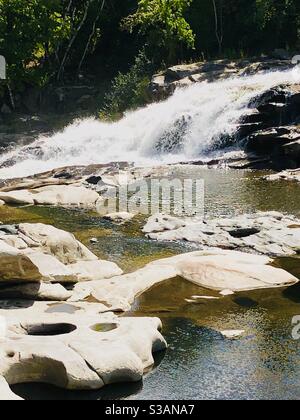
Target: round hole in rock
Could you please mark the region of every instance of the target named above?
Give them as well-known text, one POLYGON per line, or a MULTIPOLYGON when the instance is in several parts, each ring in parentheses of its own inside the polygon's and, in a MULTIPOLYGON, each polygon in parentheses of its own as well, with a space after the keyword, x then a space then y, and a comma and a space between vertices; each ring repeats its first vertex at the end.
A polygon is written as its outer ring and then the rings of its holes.
POLYGON ((118 328, 118 325, 114 323, 99 323, 90 327, 90 329, 96 332, 102 332, 100 333, 107 332, 114 330, 118 328))
POLYGON ((28 335, 33 336, 55 336, 68 334, 76 330, 78 328, 74 325, 65 323, 60 323, 56 324, 45 324, 26 326, 26 330, 28 335))

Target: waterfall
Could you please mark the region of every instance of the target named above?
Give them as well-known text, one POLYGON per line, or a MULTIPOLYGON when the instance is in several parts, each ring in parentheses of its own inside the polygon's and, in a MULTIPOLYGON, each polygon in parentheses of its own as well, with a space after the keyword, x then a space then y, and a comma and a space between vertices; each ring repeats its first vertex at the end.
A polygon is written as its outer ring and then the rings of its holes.
POLYGON ((249 104, 257 96, 269 89, 280 84, 300 82, 300 75, 297 67, 293 70, 269 72, 252 76, 237 77, 210 83, 206 82, 195 84, 189 87, 177 90, 172 97, 162 102, 152 104, 142 109, 127 113, 121 121, 110 123, 93 119, 84 119, 76 121, 51 137, 41 137, 28 147, 17 148, 0 156, 0 166, 9 161, 11 166, 0 168, 0 178, 22 177, 69 165, 83 165, 121 161, 129 161, 137 164, 150 165, 179 162, 196 159, 207 159, 224 148, 223 139, 234 134, 241 119, 249 110, 249 104))

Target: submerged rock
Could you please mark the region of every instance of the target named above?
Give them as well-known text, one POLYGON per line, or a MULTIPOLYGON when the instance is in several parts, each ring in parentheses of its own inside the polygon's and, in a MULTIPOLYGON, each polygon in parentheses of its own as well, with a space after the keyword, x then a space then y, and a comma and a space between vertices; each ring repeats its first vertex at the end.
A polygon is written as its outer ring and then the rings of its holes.
MULTIPOLYGON (((162 219, 157 216, 158 223, 152 216, 147 224, 147 231, 154 232, 147 234, 149 238, 161 241, 186 241, 199 244, 205 248, 217 247, 217 248, 237 250, 275 256, 291 256, 297 254, 300 250, 300 221, 292 216, 286 216, 277 212, 269 212, 265 213, 258 213, 251 215, 244 215, 229 219, 223 219, 207 220, 204 222, 192 220, 184 222, 186 226, 176 228, 176 223, 170 226, 167 222, 162 225, 162 219)), ((178 226, 183 222, 178 218, 178 226)))
POLYGON ((119 212, 115 213, 111 213, 104 216, 104 219, 106 219, 118 224, 122 224, 126 223, 130 221, 134 218, 136 217, 136 215, 132 213, 126 212, 119 212))

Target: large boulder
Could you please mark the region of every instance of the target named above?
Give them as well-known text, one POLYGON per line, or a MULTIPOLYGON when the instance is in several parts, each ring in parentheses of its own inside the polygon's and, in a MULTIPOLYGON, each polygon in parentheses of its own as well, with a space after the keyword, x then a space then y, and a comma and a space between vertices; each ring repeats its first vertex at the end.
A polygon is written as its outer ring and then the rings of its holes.
POLYGON ((21 383, 38 382, 50 384, 66 389, 77 390, 101 389, 104 385, 121 382, 136 382, 141 380, 145 371, 154 364, 153 353, 166 348, 166 343, 159 331, 161 324, 160 320, 156 318, 118 318, 112 314, 99 314, 102 310, 101 305, 95 304, 78 305, 76 313, 50 312, 47 304, 40 305, 34 304, 32 308, 22 309, 0 310, 0 316, 4 316, 7 324, 7 334, 1 339, 0 354, 0 376, 10 385, 21 383))
POLYGON ((48 225, 40 224, 21 224, 16 227, 3 226, 0 232, 0 282, 23 282, 31 283, 34 282, 48 282, 75 283, 80 281, 99 280, 116 276, 122 274, 122 270, 114 263, 100 260, 82 244, 71 234, 48 225))
POLYGON ((296 278, 283 270, 270 266, 269 263, 271 262, 268 258, 233 252, 221 253, 218 251, 214 252, 202 253, 191 255, 187 258, 181 258, 167 261, 167 263, 175 263, 181 273, 182 277, 202 287, 217 291, 221 291, 227 289, 234 291, 233 292, 291 286, 299 281, 296 278))
POLYGON ((91 300, 101 302, 113 311, 128 311, 133 303, 135 298, 159 283, 179 277, 183 278, 203 288, 219 291, 229 290, 234 292, 292 286, 299 280, 287 272, 278 268, 271 266, 272 259, 266 257, 253 255, 239 252, 211 249, 206 251, 198 251, 156 261, 133 273, 98 282, 79 283, 75 286, 71 301, 91 300))
POLYGON ((297 143, 300 139, 300 129, 296 126, 286 126, 284 127, 276 127, 271 129, 267 129, 259 131, 249 137, 247 144, 247 150, 255 153, 269 155, 275 158, 278 156, 281 156, 287 159, 296 161, 300 163, 299 156, 299 146, 297 150, 297 143))
POLYGON ((97 257, 75 238, 71 233, 61 230, 49 225, 39 223, 35 224, 24 223, 19 225, 19 232, 27 238, 29 239, 31 248, 53 256, 59 260, 62 264, 72 264, 81 261, 93 261, 97 260, 97 257))

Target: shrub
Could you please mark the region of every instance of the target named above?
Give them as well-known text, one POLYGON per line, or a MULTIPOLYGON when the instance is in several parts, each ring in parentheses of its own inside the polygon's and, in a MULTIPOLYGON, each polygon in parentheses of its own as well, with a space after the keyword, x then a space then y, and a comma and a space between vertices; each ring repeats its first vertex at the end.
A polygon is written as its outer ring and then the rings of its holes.
POLYGON ((122 116, 125 111, 129 109, 135 109, 150 102, 150 96, 148 92, 148 88, 153 70, 152 64, 147 57, 144 51, 141 51, 135 59, 135 62, 127 73, 119 73, 112 83, 110 92, 105 95, 104 101, 104 105, 100 111, 100 118, 105 119, 114 119, 122 116))

